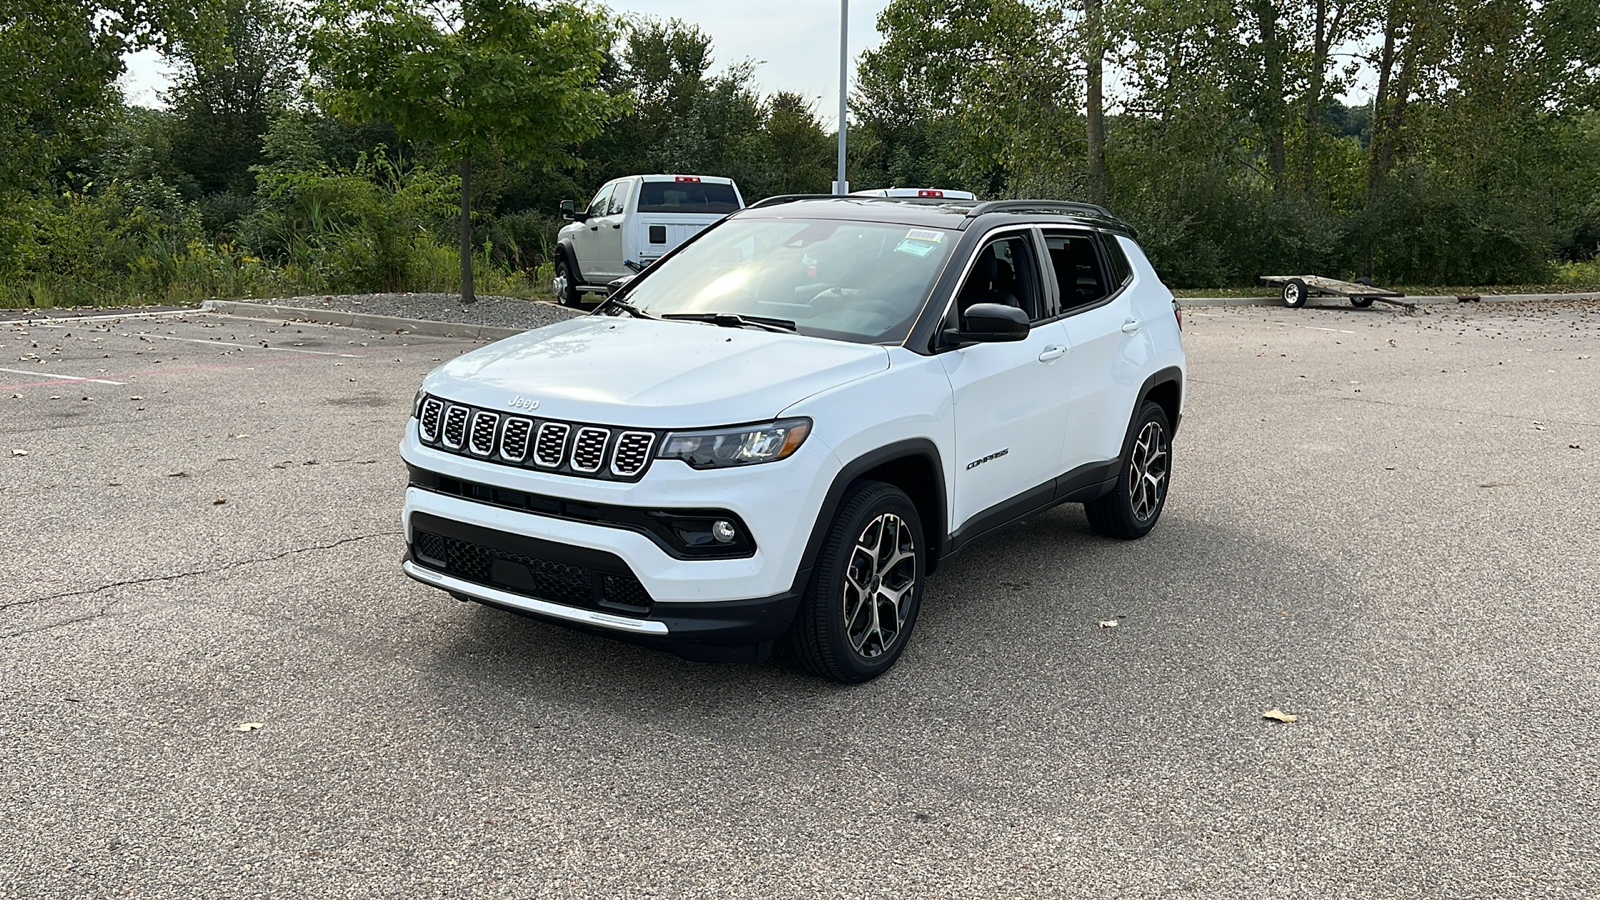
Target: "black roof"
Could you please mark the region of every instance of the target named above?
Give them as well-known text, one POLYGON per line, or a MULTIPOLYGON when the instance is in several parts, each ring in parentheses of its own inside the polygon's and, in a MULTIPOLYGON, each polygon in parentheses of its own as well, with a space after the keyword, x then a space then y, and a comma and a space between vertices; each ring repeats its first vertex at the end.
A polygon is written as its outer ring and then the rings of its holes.
POLYGON ((1016 217, 1042 224, 1064 224, 1097 227, 1135 236, 1134 229, 1102 207, 1087 203, 1053 200, 1025 200, 979 201, 926 198, 891 198, 849 195, 803 195, 778 195, 763 199, 735 214, 742 218, 802 218, 859 220, 963 230, 984 217, 1016 217))

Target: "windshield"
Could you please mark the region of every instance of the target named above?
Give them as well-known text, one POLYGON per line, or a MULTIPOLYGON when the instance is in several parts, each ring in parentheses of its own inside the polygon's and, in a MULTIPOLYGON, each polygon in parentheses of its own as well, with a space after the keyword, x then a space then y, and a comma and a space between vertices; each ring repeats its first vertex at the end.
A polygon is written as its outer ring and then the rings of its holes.
POLYGON ((746 317, 792 321, 799 333, 867 343, 903 341, 955 239, 944 230, 861 222, 825 220, 732 220, 712 229, 675 255, 651 268, 626 291, 626 302, 653 316, 730 313, 746 317))

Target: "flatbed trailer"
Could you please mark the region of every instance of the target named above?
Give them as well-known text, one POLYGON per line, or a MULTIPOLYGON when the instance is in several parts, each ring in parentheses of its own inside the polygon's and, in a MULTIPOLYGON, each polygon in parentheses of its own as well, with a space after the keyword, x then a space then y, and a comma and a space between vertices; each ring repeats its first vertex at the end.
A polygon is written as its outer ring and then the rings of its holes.
POLYGON ((1381 288, 1362 281, 1350 282, 1313 275, 1268 275, 1259 277, 1263 282, 1281 284, 1281 295, 1286 306, 1293 308, 1302 308, 1311 295, 1340 296, 1348 298, 1353 306, 1360 308, 1369 307, 1375 300, 1411 309, 1416 305, 1404 299, 1405 293, 1381 288))

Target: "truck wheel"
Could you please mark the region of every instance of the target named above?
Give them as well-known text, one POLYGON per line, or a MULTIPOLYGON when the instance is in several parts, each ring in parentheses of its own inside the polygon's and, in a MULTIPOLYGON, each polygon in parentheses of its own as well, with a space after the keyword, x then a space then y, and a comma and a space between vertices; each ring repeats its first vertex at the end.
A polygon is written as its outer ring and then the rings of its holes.
POLYGON ((1123 454, 1120 473, 1114 489, 1103 497, 1085 504, 1085 511, 1092 530, 1101 535, 1123 539, 1141 538, 1154 527, 1163 508, 1170 484, 1172 452, 1170 423, 1163 409, 1155 402, 1146 402, 1140 410, 1129 435, 1123 454))
POLYGON ((1300 308, 1305 305, 1308 292, 1305 282, 1297 278, 1284 283, 1282 290, 1282 298, 1286 306, 1293 308, 1300 308))
POLYGON ((916 619, 926 567, 920 518, 910 499, 899 488, 883 482, 862 481, 850 486, 828 531, 816 565, 787 638, 789 655, 811 674, 845 683, 861 683, 877 677, 893 665, 908 641, 916 619))
POLYGON ((1357 308, 1366 308, 1371 306, 1375 298, 1363 296, 1351 297, 1351 305, 1357 308))
POLYGON ((581 306, 581 293, 577 288, 576 282, 572 275, 570 267, 564 258, 558 258, 555 269, 555 276, 553 287, 558 302, 563 306, 577 308, 581 306))

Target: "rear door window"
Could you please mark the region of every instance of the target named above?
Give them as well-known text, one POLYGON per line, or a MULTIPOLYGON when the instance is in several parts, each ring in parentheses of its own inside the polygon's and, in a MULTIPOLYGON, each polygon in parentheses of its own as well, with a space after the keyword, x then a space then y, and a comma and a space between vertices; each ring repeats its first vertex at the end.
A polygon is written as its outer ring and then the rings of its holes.
POLYGON ((724 214, 734 212, 740 208, 734 188, 731 184, 696 182, 681 182, 649 181, 642 185, 638 208, 640 213, 675 213, 724 214))
POLYGON ((1087 232, 1046 231, 1044 237, 1051 265, 1059 290, 1061 312, 1065 314, 1097 304, 1111 293, 1113 283, 1108 274, 1093 236, 1087 232))

